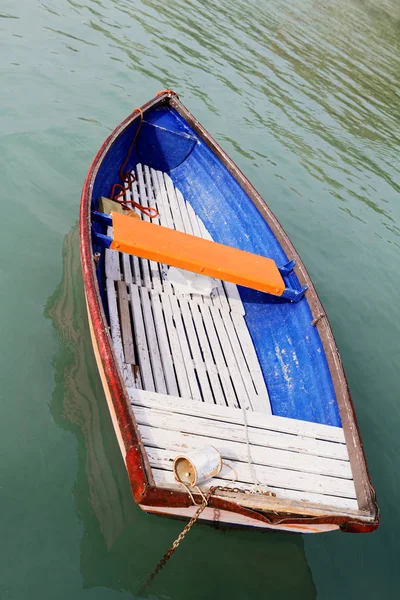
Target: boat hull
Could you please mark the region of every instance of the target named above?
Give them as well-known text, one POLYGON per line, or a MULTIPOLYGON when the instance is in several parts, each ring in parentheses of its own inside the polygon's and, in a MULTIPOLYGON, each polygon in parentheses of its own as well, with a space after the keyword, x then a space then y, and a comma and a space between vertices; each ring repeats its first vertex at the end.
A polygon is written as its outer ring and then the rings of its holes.
MULTIPOLYGON (((250 517, 234 513, 229 511, 212 508, 206 508, 203 512, 199 520, 217 525, 222 524, 226 526, 238 527, 267 529, 297 533, 320 533, 334 530, 340 528, 336 525, 331 524, 309 525, 294 524, 282 525, 275 525, 264 523, 250 517)), ((92 323, 90 312, 88 310, 88 319, 93 349, 104 391, 111 419, 115 433, 121 452, 122 457, 126 467, 126 458, 125 449, 110 389, 107 380, 92 323)), ((174 507, 152 506, 143 504, 139 504, 140 508, 147 513, 160 516, 165 516, 187 520, 193 516, 197 509, 195 506, 185 507, 174 507)))
MULTIPOLYGON (((339 408, 348 447, 361 510, 359 514, 347 514, 342 511, 325 510, 321 507, 303 508, 299 502, 288 503, 277 500, 271 510, 254 509, 240 503, 240 498, 234 501, 229 497, 212 497, 202 517, 204 521, 224 523, 228 525, 306 533, 316 533, 340 528, 345 531, 366 532, 378 528, 379 516, 373 488, 370 482, 353 408, 339 356, 330 327, 311 281, 299 257, 277 220, 245 177, 210 136, 171 92, 165 92, 142 107, 143 113, 159 104, 171 104, 187 121, 246 192, 279 241, 287 256, 297 262, 297 274, 302 285, 309 286, 308 301, 313 317, 319 319, 319 330, 338 399, 339 408)), ((137 118, 137 114, 132 114, 115 129, 100 149, 91 166, 83 188, 80 218, 82 268, 93 347, 114 428, 130 481, 134 499, 145 512, 179 518, 190 518, 195 510, 187 493, 183 491, 166 489, 155 485, 148 461, 114 351, 97 276, 91 236, 91 211, 93 190, 99 170, 104 162, 110 163, 107 154, 114 143, 121 136, 125 135, 129 127, 137 118)))
MULTIPOLYGON (((307 534, 312 533, 323 533, 339 529, 338 525, 330 524, 302 525, 297 523, 282 525, 277 525, 264 523, 251 518, 240 515, 227 511, 210 508, 206 508, 199 519, 199 521, 210 523, 216 525, 223 525, 229 527, 249 528, 276 531, 307 534)), ((197 508, 193 506, 186 508, 175 508, 171 507, 167 508, 139 505, 146 513, 162 516, 167 516, 175 518, 187 520, 193 517, 197 508)))

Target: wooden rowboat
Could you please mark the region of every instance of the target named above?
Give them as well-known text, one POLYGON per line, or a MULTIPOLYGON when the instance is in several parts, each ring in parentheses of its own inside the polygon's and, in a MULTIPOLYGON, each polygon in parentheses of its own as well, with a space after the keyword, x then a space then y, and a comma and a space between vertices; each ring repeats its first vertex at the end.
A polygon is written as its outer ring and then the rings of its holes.
POLYGON ((214 447, 222 457, 222 471, 199 487, 218 486, 201 516, 202 520, 242 526, 311 533, 340 529, 351 532, 368 532, 378 528, 379 512, 368 471, 345 375, 329 322, 304 265, 275 216, 239 169, 171 91, 165 90, 125 119, 104 142, 89 170, 82 193, 80 221, 82 267, 93 346, 118 442, 125 462, 135 501, 148 513, 190 519, 202 499, 197 488, 190 490, 174 478, 173 460, 194 449, 214 447), (172 268, 182 275, 182 269, 201 274, 199 282, 212 285, 199 293, 187 278, 184 291, 171 276, 172 268))

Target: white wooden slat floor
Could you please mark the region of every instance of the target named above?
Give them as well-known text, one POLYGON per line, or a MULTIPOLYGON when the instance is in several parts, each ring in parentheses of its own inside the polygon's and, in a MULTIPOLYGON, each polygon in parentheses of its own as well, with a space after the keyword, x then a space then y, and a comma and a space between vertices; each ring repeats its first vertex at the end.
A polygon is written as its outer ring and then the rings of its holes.
MULTIPOLYGON (((218 449, 225 463, 231 465, 237 475, 234 487, 247 489, 254 484, 253 472, 259 482, 276 492, 278 497, 356 511, 358 507, 347 448, 341 428, 272 416, 267 388, 245 320, 245 312, 236 285, 220 282, 210 297, 177 293, 166 278, 167 266, 107 249, 105 262, 111 333, 117 358, 130 396, 135 416, 157 485, 176 486, 172 471, 172 460, 184 450, 209 444, 218 449), (126 337, 127 316, 126 303, 129 299, 132 335, 126 337), (139 370, 127 361, 124 348, 138 361, 139 370), (119 315, 118 306, 124 308, 124 315, 119 315), (246 427, 243 413, 241 408, 246 411, 246 427), (134 340, 133 353, 129 343, 134 340), (117 293, 123 293, 123 303, 117 293), (253 468, 249 464, 249 451, 253 468)), ((210 239, 210 234, 167 174, 139 164, 136 170, 136 180, 126 194, 144 207, 156 206, 160 214, 153 223, 210 239)), ((232 469, 225 466, 214 483, 226 485, 232 478, 232 469)), ((135 209, 140 218, 150 219, 135 209)))
POLYGON ((131 364, 126 363, 123 349, 122 338, 118 313, 115 283, 112 279, 106 279, 106 287, 110 319, 110 326, 115 354, 125 382, 127 386, 141 387, 141 376, 139 372, 135 378, 133 375, 131 364))
MULTIPOLYGON (((144 388, 162 392, 167 390, 167 378, 169 388, 182 397, 239 408, 243 406, 247 409, 271 413, 267 389, 244 318, 244 309, 235 285, 225 286, 225 282, 219 282, 214 294, 208 297, 195 294, 184 295, 175 292, 172 285, 163 275, 168 268, 156 262, 126 255, 112 250, 106 250, 106 275, 108 279, 118 280, 124 279, 129 288, 132 319, 132 327, 137 347, 138 361, 142 374, 144 388), (168 344, 171 361, 167 358, 164 365, 162 356, 168 344), (168 368, 168 376, 162 373, 164 368, 168 368)), ((136 179, 130 190, 126 190, 126 200, 132 198, 143 207, 155 206, 160 213, 153 223, 211 239, 209 232, 179 191, 175 187, 169 175, 138 164, 135 173, 136 179)), ((149 217, 137 210, 137 214, 148 222, 149 217)))

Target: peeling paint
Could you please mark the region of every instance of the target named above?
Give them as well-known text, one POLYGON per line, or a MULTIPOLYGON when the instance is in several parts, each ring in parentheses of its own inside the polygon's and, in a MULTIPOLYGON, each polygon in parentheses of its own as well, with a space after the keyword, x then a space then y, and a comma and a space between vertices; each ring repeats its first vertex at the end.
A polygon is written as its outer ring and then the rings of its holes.
POLYGON ((284 362, 284 357, 285 353, 285 349, 280 350, 279 346, 275 344, 275 353, 278 359, 282 369, 283 376, 288 386, 289 390, 292 390, 293 388, 292 378, 289 376, 290 372, 290 366, 289 364, 284 362))

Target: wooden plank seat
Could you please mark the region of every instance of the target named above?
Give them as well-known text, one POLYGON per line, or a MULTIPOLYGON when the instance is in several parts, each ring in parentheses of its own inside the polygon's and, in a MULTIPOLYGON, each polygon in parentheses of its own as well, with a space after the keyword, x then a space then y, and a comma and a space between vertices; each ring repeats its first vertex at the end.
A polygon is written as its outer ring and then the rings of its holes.
POLYGON ((248 411, 247 435, 242 412, 215 405, 211 407, 205 404, 136 389, 128 388, 135 416, 157 485, 173 485, 172 460, 186 450, 210 444, 217 448, 226 464, 217 478, 225 485, 231 481, 234 487, 251 488, 254 482, 248 459, 247 436, 250 447, 251 459, 258 481, 276 493, 278 497, 355 510, 358 506, 347 449, 341 428, 304 422, 248 411))
POLYGON ((156 226, 141 219, 132 219, 128 216, 112 211, 113 235, 113 240, 110 247, 123 252, 207 276, 227 281, 278 296, 282 295, 285 290, 285 284, 276 264, 272 259, 251 253, 189 234, 161 226, 156 226))

